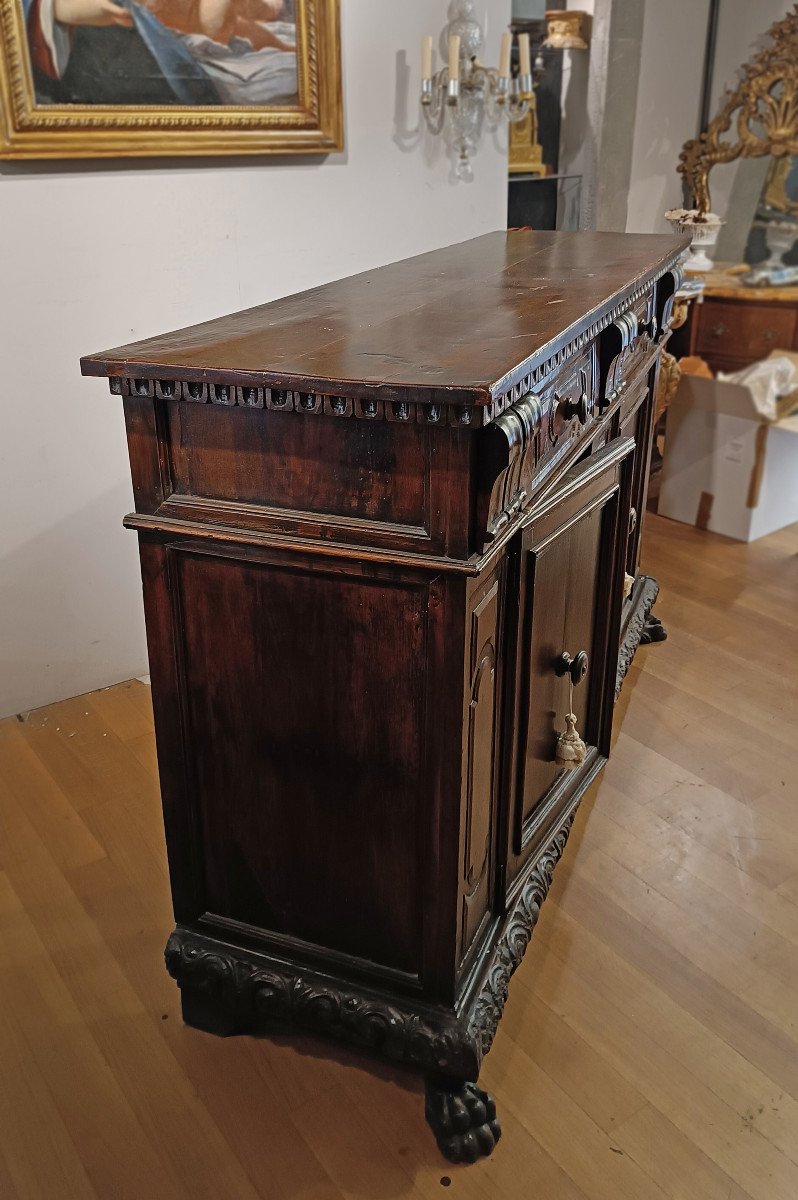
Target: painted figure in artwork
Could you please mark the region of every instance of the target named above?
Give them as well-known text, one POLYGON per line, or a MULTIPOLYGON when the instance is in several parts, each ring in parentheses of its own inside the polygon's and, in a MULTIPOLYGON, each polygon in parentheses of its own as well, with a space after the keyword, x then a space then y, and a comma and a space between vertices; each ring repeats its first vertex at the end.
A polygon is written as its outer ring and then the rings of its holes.
POLYGON ((276 105, 297 102, 296 30, 294 0, 22 0, 38 103, 96 104, 276 105))

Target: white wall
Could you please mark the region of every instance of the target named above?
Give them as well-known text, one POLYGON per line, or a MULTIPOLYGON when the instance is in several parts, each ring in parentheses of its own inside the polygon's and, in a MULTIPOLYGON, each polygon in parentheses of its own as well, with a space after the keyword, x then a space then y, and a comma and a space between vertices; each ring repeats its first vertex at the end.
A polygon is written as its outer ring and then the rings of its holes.
MULTIPOLYGON (((682 179, 676 172, 681 146, 696 135, 700 109, 704 50, 708 15, 708 0, 646 0, 633 152, 632 173, 626 229, 631 232, 670 232, 663 211, 683 204, 682 179)), ((739 67, 751 58, 769 27, 788 12, 788 0, 721 0, 717 34, 709 119, 717 113, 725 89, 736 86, 739 67)), ((710 178, 713 211, 726 215, 740 164, 715 167, 710 178)))
MULTIPOLYGON (((323 161, 237 161, 15 166, 0 163, 0 218, 4 235, 0 279, 0 717, 147 672, 136 537, 121 528, 121 517, 132 508, 121 406, 101 381, 79 378, 79 355, 201 320, 504 226, 506 219, 506 151, 501 137, 483 136, 472 184, 452 183, 440 139, 418 132, 418 48, 423 32, 437 33, 446 20, 446 0, 358 0, 342 4, 346 152, 323 161)), ((510 0, 480 0, 488 23, 487 61, 497 61, 499 37, 509 18, 510 0)))
MULTIPOLYGON (((718 25, 709 116, 714 116, 722 104, 725 92, 735 88, 739 80, 741 66, 755 55, 766 40, 767 30, 793 6, 785 0, 758 0, 754 6, 742 0, 722 0, 718 25)), ((768 168, 769 158, 741 159, 715 167, 710 176, 711 205, 713 209, 726 219, 726 225, 721 229, 714 257, 717 261, 737 261, 742 259, 748 235, 768 168)))
POLYGON ((668 209, 682 205, 682 178, 676 171, 682 143, 696 135, 700 106, 704 53, 708 14, 708 0, 646 0, 643 33, 626 229, 630 232, 672 232, 663 214, 668 209))

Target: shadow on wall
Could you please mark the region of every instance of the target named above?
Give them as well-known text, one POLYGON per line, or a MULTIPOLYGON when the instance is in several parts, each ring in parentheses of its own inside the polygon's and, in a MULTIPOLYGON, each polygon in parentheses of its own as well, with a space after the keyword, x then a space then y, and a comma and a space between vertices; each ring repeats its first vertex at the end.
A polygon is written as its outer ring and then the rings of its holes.
POLYGON ((16 615, 0 623, 0 718, 143 674, 148 671, 136 536, 120 528, 122 517, 133 508, 129 482, 124 481, 11 551, 0 560, 0 613, 16 615), (111 561, 104 550, 116 536, 128 539, 129 553, 121 557, 116 547, 111 561), (79 656, 66 653, 71 646, 82 648, 79 656), (22 658, 19 647, 27 648, 22 658))
POLYGON ((435 135, 428 130, 421 106, 418 93, 412 83, 417 76, 409 64, 406 50, 399 50, 396 55, 396 64, 393 143, 404 153, 411 153, 422 147, 425 166, 433 166, 441 160, 445 149, 443 137, 435 135))
MULTIPOLYGON (((409 64, 406 50, 399 50, 396 55, 396 66, 393 143, 404 153, 412 153, 422 146, 423 160, 427 167, 434 166, 447 155, 452 156, 452 151, 447 136, 451 128, 451 118, 449 113, 445 114, 444 126, 438 134, 428 128, 417 90, 418 77, 409 64)), ((502 154, 507 153, 507 135, 504 121, 492 127, 483 121, 480 130, 475 162, 476 170, 479 152, 479 143, 489 138, 495 150, 502 154)), ((454 184, 458 182, 453 162, 449 182, 454 184)))
POLYGON ((588 186, 589 179, 595 178, 595 133, 591 125, 587 100, 590 59, 588 53, 566 52, 564 67, 564 79, 559 157, 559 171, 564 174, 579 174, 583 176, 582 205, 580 228, 590 228, 592 220, 592 191, 588 186))

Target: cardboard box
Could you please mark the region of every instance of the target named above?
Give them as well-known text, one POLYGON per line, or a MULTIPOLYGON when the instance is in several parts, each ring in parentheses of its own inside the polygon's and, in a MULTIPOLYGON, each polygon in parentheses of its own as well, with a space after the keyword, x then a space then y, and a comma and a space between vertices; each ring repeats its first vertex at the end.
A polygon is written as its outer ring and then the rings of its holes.
POLYGON ((751 541, 798 521, 798 415, 768 423, 758 412, 747 387, 684 374, 668 412, 661 486, 658 511, 662 515, 743 541, 751 541))
MULTIPOLYGON (((798 387, 788 394, 780 397, 778 401, 779 418, 785 417, 794 413, 798 407, 798 387)), ((781 350, 772 350, 768 358, 784 357, 793 362, 794 366, 798 369, 798 355, 795 351, 781 350)))

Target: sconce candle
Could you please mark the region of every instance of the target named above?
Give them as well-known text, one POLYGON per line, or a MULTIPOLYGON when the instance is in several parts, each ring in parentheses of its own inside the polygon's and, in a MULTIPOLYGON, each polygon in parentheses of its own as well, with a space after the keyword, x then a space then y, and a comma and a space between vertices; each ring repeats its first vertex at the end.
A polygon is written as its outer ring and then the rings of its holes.
POLYGON ((520 67, 516 84, 519 97, 525 101, 531 98, 533 90, 533 81, 531 69, 530 36, 526 33, 521 33, 518 38, 520 67))
POLYGON ((450 35, 448 42, 448 71, 447 104, 451 106, 457 105, 460 94, 460 50, 461 38, 457 35, 450 35))
POLYGON ((520 63, 520 76, 526 76, 531 75, 531 66, 530 37, 528 33, 520 33, 518 39, 520 63))
POLYGON ((512 41, 513 36, 511 32, 506 32, 502 35, 499 66, 499 79, 508 79, 510 72, 510 68, 512 41))
POLYGON ((426 81, 432 78, 432 62, 433 40, 431 36, 426 36, 422 38, 421 49, 422 73, 422 80, 426 81))
POLYGON ((448 72, 450 81, 459 81, 460 75, 460 44, 461 40, 458 35, 453 35, 449 37, 448 46, 448 72))

